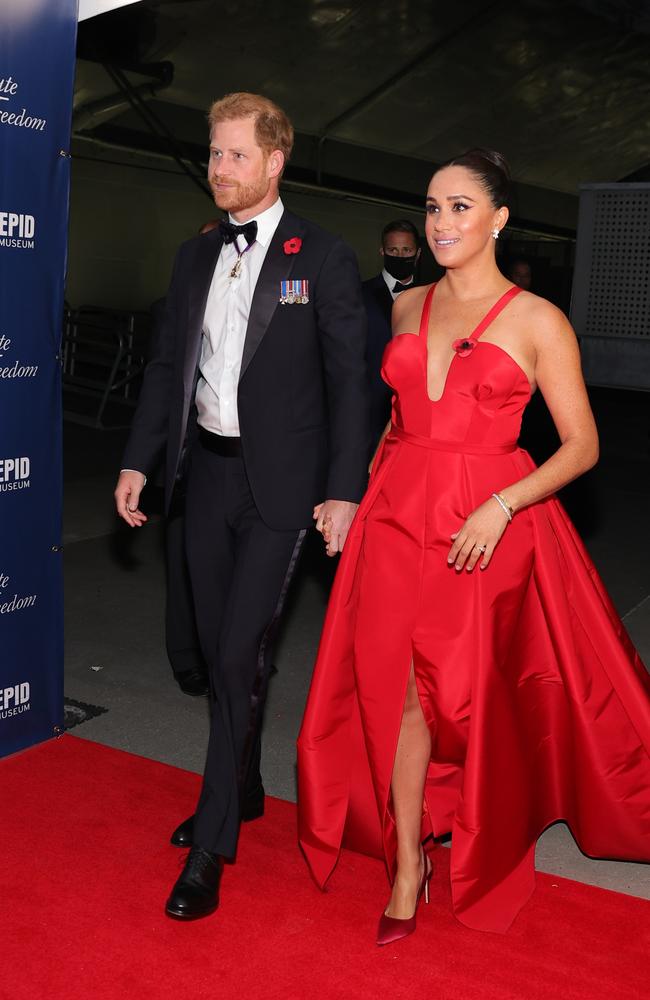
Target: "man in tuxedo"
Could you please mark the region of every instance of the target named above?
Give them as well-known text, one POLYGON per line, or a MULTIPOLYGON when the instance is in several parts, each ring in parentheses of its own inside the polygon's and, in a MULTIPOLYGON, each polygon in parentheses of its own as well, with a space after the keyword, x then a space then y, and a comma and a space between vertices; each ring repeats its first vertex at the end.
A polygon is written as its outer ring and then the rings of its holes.
POLYGON ((416 269, 421 253, 417 228, 409 220, 393 220, 383 228, 380 251, 383 264, 381 273, 363 283, 363 297, 367 315, 368 329, 366 356, 370 403, 371 448, 374 449, 390 417, 391 392, 381 378, 380 371, 383 352, 391 337, 391 314, 393 302, 402 291, 414 285, 416 269))
POLYGON ((115 494, 118 514, 134 528, 146 522, 138 503, 146 475, 166 449, 166 498, 169 505, 178 480, 186 479, 186 549, 201 645, 211 675, 211 728, 203 783, 195 814, 175 831, 173 843, 192 845, 184 868, 167 901, 166 913, 181 920, 206 916, 216 908, 223 860, 235 858, 245 788, 255 751, 270 664, 271 642, 308 525, 314 518, 331 556, 341 551, 367 479, 368 419, 364 356, 366 323, 355 256, 344 242, 283 208, 278 185, 293 144, 293 130, 284 112, 265 97, 245 93, 228 95, 210 108, 210 154, 208 176, 217 206, 229 214, 217 230, 183 243, 176 257, 157 353, 148 366, 115 494))

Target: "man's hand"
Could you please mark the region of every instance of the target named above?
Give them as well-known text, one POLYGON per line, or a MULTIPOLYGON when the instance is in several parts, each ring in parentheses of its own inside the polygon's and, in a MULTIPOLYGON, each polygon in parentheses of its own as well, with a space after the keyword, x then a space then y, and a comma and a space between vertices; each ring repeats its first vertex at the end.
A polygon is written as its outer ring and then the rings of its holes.
POLYGON ((359 504, 340 500, 328 500, 314 508, 315 529, 321 533, 326 544, 326 552, 328 556, 333 556, 342 551, 351 525, 359 504))
POLYGON ((140 495, 146 481, 145 476, 140 472, 128 470, 121 472, 118 481, 114 494, 118 514, 130 527, 140 527, 148 520, 145 514, 138 509, 140 495))

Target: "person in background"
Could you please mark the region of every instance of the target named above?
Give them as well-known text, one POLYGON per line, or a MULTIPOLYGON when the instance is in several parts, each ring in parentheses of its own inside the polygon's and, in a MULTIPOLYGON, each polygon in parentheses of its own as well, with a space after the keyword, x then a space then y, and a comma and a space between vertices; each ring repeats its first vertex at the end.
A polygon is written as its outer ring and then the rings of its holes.
POLYGON ((206 222, 200 227, 198 231, 199 235, 204 235, 210 232, 218 227, 221 220, 217 218, 218 219, 213 219, 206 222))
POLYGON ((526 291, 530 291, 532 287, 532 269, 529 261, 522 257, 516 257, 510 261, 507 271, 507 275, 514 284, 526 291))
POLYGON ((391 314, 393 302, 405 289, 413 287, 416 283, 415 275, 421 252, 419 245, 419 234, 415 225, 407 220, 400 219, 387 223, 382 232, 380 252, 383 266, 379 274, 363 283, 362 288, 368 323, 366 358, 368 381, 370 392, 370 412, 372 443, 373 451, 390 416, 391 393, 380 374, 383 352, 391 337, 391 314))

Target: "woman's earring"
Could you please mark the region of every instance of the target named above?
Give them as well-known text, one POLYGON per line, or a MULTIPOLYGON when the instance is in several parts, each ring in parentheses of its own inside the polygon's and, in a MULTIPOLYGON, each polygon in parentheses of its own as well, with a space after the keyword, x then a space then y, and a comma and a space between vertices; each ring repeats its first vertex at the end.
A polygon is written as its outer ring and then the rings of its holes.
POLYGON ((498 240, 500 234, 500 230, 496 227, 495 227, 492 232, 492 236, 494 240, 498 240))

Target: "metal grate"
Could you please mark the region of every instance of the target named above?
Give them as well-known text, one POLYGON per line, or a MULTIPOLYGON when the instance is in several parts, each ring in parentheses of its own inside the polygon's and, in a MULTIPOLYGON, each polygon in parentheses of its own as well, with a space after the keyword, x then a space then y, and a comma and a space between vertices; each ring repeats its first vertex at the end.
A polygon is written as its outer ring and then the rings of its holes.
POLYGON ((595 191, 595 197, 591 265, 585 327, 581 330, 583 336, 631 337, 637 336, 650 337, 650 185, 646 191, 595 191))
POLYGON ((613 184, 585 185, 580 191, 580 208, 571 314, 572 321, 580 338, 585 378, 591 385, 650 389, 650 184, 613 184))

